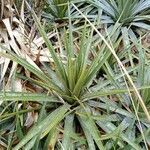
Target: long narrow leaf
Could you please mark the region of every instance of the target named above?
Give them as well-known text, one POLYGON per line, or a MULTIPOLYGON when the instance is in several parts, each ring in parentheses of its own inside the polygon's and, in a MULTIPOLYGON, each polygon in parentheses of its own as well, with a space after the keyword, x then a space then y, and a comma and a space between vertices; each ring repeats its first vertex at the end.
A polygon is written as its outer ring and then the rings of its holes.
POLYGON ((40 132, 42 131, 43 133, 44 131, 47 126, 51 127, 51 129, 59 123, 64 117, 64 116, 68 109, 69 108, 68 105, 63 105, 65 106, 62 106, 57 109, 48 115, 43 121, 32 127, 32 128, 24 138, 12 149, 15 150, 19 150, 34 137, 40 132))

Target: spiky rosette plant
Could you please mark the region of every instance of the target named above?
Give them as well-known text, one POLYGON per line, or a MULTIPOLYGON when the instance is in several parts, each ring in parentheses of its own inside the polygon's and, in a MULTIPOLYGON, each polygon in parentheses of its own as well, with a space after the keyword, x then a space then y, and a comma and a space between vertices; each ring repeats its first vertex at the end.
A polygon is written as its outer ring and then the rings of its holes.
MULTIPOLYGON (((2 138, 4 145, 8 145, 14 150, 20 150, 21 148, 30 149, 65 149, 63 150, 88 149, 92 150, 101 149, 125 149, 125 148, 138 150, 147 148, 149 143, 149 128, 150 124, 143 119, 139 121, 136 115, 132 109, 132 105, 130 101, 130 96, 127 91, 133 92, 133 89, 127 89, 123 80, 124 74, 121 73, 119 68, 115 67, 117 73, 112 70, 107 60, 111 54, 111 53, 105 44, 101 42, 95 45, 93 38, 93 30, 86 29, 86 26, 76 42, 75 43, 70 20, 69 31, 65 31, 63 43, 62 41, 60 48, 65 56, 64 60, 60 54, 55 51, 54 47, 47 36, 34 12, 32 11, 34 19, 49 51, 48 59, 53 60, 53 67, 48 63, 43 63, 40 69, 36 64, 31 64, 26 60, 5 47, 1 43, 1 50, 0 55, 8 58, 16 62, 30 72, 31 76, 17 75, 22 79, 40 87, 44 89, 43 94, 8 92, 4 91, 0 93, 0 98, 4 101, 16 101, 12 114, 3 115, 3 121, 1 124, 7 120, 11 119, 14 134, 11 134, 6 137, 7 133, 4 134, 2 138), (22 116, 26 111, 21 111, 19 105, 20 101, 30 101, 38 102, 39 109, 38 107, 39 116, 36 123, 29 130, 24 128, 24 117, 22 116), (102 66, 105 72, 105 75, 98 73, 102 66), (11 118, 16 115, 16 120, 11 118), (142 124, 142 128, 139 128, 139 124, 142 124), (117 77, 113 77, 115 73, 117 77), (11 140, 15 138, 16 140, 11 140)), ((137 70, 137 68, 129 68, 128 73, 137 70)), ((119 44, 114 41, 112 43, 116 48, 119 44)), ((147 87, 140 87, 139 90, 149 88, 147 87)), ((6 111, 9 108, 5 108, 6 111)))
POLYGON ((54 19, 63 19, 61 18, 66 17, 67 13, 68 4, 69 0, 48 0, 46 5, 45 6, 44 11, 46 16, 49 16, 49 18, 54 19))
MULTIPOLYGON (((141 29, 143 29, 150 30, 150 1, 148 0, 109 0, 95 0, 93 1, 89 1, 99 8, 102 9, 103 13, 101 17, 101 21, 105 23, 109 26, 111 25, 115 25, 117 21, 122 27, 127 27, 130 33, 131 30, 135 32, 141 29)), ((123 32, 122 33, 123 35, 123 32)))
POLYGON ((113 28, 119 27, 118 33, 119 37, 122 37, 124 48, 127 52, 128 54, 127 56, 130 60, 131 65, 133 68, 133 57, 134 53, 130 48, 131 44, 133 46, 135 42, 134 41, 136 37, 140 37, 141 35, 141 39, 144 39, 145 33, 150 30, 150 1, 148 0, 90 0, 88 1, 99 9, 97 10, 101 10, 101 17, 100 15, 99 19, 103 25, 104 24, 108 29, 109 30, 113 30, 113 28))

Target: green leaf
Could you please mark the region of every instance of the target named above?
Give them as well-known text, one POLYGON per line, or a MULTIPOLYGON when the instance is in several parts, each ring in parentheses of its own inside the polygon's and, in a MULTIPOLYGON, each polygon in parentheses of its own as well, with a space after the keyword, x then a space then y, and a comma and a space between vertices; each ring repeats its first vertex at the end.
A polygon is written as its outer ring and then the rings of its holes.
POLYGON ((41 101, 56 102, 60 102, 56 97, 52 96, 48 96, 45 94, 36 94, 32 93, 16 92, 8 92, 2 91, 4 92, 0 92, 0 97, 1 101, 37 101, 41 102, 39 101, 43 102, 41 101))
POLYGON ((57 141, 58 136, 59 132, 58 128, 57 130, 58 126, 56 126, 52 128, 49 133, 44 145, 44 148, 42 149, 46 149, 45 150, 49 148, 52 148, 50 149, 54 150, 56 141, 57 141))
POLYGON ((8 52, 7 54, 1 51, 0 50, 0 55, 10 59, 18 63, 27 69, 34 74, 40 79, 44 82, 46 82, 50 89, 55 89, 55 91, 59 91, 57 92, 62 93, 62 90, 56 85, 55 84, 51 79, 40 70, 36 68, 24 59, 12 52, 8 49, 2 45, 0 43, 0 46, 2 49, 7 51, 8 52))
MULTIPOLYGON (((101 140, 101 136, 99 131, 94 121, 91 116, 88 107, 86 110, 86 113, 83 109, 83 113, 84 111, 87 115, 86 118, 84 115, 84 117, 81 115, 80 114, 78 118, 79 120, 80 121, 81 121, 82 126, 84 122, 84 128, 86 128, 89 132, 92 137, 96 143, 99 149, 101 150, 105 150, 105 149, 101 140)), ((94 145, 91 143, 89 143, 91 147, 91 144, 94 145)))
MULTIPOLYGON (((126 142, 130 145, 135 149, 138 150, 142 148, 136 143, 134 142, 136 141, 132 141, 129 139, 128 138, 124 133, 121 132, 119 133, 118 137, 119 135, 119 139, 121 139, 126 142)), ((109 122, 101 122, 97 121, 97 124, 101 127, 106 127, 104 128, 108 129, 109 133, 116 130, 118 128, 120 132, 120 127, 119 129, 119 127, 116 127, 113 123, 109 122)), ((116 137, 114 135, 114 139, 115 138, 118 138, 116 134, 116 137)), ((124 148, 126 146, 125 144, 124 148)))
POLYGON ((68 105, 64 105, 60 107, 55 110, 51 113, 42 121, 33 126, 27 134, 13 149, 14 150, 19 150, 33 138, 38 135, 39 132, 44 132, 46 127, 49 126, 49 130, 51 127, 51 129, 55 126, 64 118, 65 114, 68 110, 69 106, 68 108, 68 105))
POLYGON ((83 130, 86 137, 87 142, 89 147, 89 150, 95 150, 96 149, 95 146, 92 135, 88 133, 90 133, 90 132, 88 128, 86 126, 84 120, 83 120, 79 118, 79 120, 83 130))
POLYGON ((89 105, 96 108, 100 108, 105 109, 109 111, 115 112, 122 115, 129 117, 134 118, 134 114, 127 111, 112 103, 108 103, 110 102, 106 103, 99 102, 93 101, 89 101, 89 105))
POLYGON ((28 150, 32 149, 33 145, 34 147, 34 143, 35 143, 38 136, 36 136, 30 140, 24 147, 24 150, 28 150))
POLYGON ((36 15, 33 9, 32 10, 28 4, 27 5, 31 12, 37 27, 40 33, 44 40, 45 44, 46 44, 53 59, 56 66, 56 70, 58 71, 60 76, 62 80, 67 81, 67 77, 65 69, 63 65, 63 63, 56 53, 54 48, 52 44, 47 36, 46 31, 45 33, 44 29, 41 24, 38 17, 36 15))
POLYGON ((131 24, 131 25, 145 29, 149 31, 150 29, 150 25, 147 24, 142 22, 135 22, 131 24))
POLYGON ((71 114, 67 116, 66 115, 65 122, 64 133, 63 137, 62 144, 63 149, 68 150, 70 150, 71 139, 70 135, 71 131, 72 133, 74 129, 73 127, 74 117, 75 116, 71 114))
MULTIPOLYGON (((131 92, 135 90, 132 88, 128 88, 130 89, 114 89, 102 90, 90 93, 88 93, 82 96, 81 99, 84 99, 82 100, 89 98, 87 99, 99 98, 97 97, 102 97, 110 95, 120 94, 127 93, 130 91, 131 92)), ((150 86, 142 86, 136 89, 139 89, 137 90, 149 89, 150 87, 150 86)))
POLYGON ((23 139, 24 136, 21 125, 19 115, 17 113, 16 118, 17 116, 16 121, 16 132, 19 139, 19 140, 23 139))

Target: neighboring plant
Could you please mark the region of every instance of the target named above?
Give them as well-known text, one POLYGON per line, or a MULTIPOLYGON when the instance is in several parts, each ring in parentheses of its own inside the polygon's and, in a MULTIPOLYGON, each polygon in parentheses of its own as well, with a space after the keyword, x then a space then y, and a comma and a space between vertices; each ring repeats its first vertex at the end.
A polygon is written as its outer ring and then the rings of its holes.
POLYGON ((98 8, 99 12, 101 10, 102 12, 99 18, 100 22, 105 25, 108 30, 112 30, 117 27, 119 28, 118 33, 119 37, 121 37, 123 42, 124 49, 126 50, 128 54, 126 57, 128 57, 130 61, 131 66, 133 67, 134 66, 133 57, 133 51, 131 50, 131 46, 133 46, 134 41, 135 37, 142 37, 145 33, 145 31, 149 31, 150 29, 150 1, 148 0, 88 0, 94 7, 98 8))
MULTIPOLYGON (((140 29, 143 29, 150 30, 150 1, 148 0, 90 0, 91 4, 92 3, 97 7, 101 9, 102 9, 103 13, 100 19, 100 20, 106 24, 108 25, 106 26, 115 25, 117 21, 121 26, 121 27, 125 27, 131 30, 135 31, 135 32, 140 29)), ((123 35, 123 32, 122 33, 123 35)))
POLYGON ((68 5, 70 10, 70 15, 72 19, 73 21, 74 19, 74 25, 77 24, 76 26, 80 26, 84 24, 84 19, 82 15, 71 5, 70 4, 70 3, 74 3, 80 10, 83 14, 87 15, 87 16, 90 20, 94 21, 99 17, 98 12, 93 6, 94 5, 90 4, 85 0, 48 0, 47 3, 44 8, 43 11, 42 17, 46 18, 47 21, 54 21, 60 23, 64 21, 68 22, 69 17, 68 10, 68 5), (69 1, 69 6, 68 4, 69 1))
POLYGON ((68 5, 69 0, 47 0, 47 4, 45 6, 44 11, 47 15, 48 16, 50 17, 48 18, 53 18, 54 20, 57 19, 63 19, 61 18, 66 17, 67 13, 68 5))

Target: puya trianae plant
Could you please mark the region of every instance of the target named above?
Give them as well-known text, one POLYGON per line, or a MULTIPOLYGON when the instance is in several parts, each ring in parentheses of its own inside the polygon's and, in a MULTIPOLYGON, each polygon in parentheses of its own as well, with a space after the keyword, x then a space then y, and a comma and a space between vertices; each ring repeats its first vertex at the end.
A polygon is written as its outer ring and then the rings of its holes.
MULTIPOLYGON (((78 40, 74 40, 74 32, 72 31, 71 18, 70 19, 69 30, 64 30, 64 34, 60 35, 59 39, 62 39, 59 47, 66 59, 61 58, 61 53, 56 52, 54 48, 35 13, 32 11, 33 16, 38 29, 49 51, 48 59, 53 60, 53 68, 49 63, 42 63, 40 68, 35 64, 33 65, 10 50, 1 45, 1 49, 7 52, 1 51, 0 54, 18 63, 32 74, 32 76, 17 75, 18 77, 44 89, 44 93, 40 94, 7 92, 3 91, 0 95, 2 99, 12 101, 10 100, 23 101, 38 101, 41 106, 39 117, 36 124, 28 131, 23 131, 23 127, 17 128, 15 129, 22 135, 18 134, 16 135, 23 138, 19 142, 13 149, 18 150, 24 147, 25 149, 40 148, 48 149, 48 147, 58 149, 77 149, 81 148, 86 149, 96 150, 97 148, 101 150, 106 149, 120 149, 128 147, 130 149, 141 149, 144 145, 144 143, 139 136, 139 140, 131 140, 130 127, 136 120, 135 114, 129 110, 129 108, 121 102, 127 97, 118 94, 127 93, 129 89, 125 89, 125 84, 122 84, 122 79, 123 75, 119 73, 114 80, 111 76, 113 75, 107 60, 110 57, 111 53, 103 42, 95 45, 93 35, 93 30, 85 27, 79 35, 78 40), (103 66, 108 78, 104 78, 103 74, 99 76, 107 81, 98 80, 98 73, 103 66), (118 89, 117 90, 115 85, 117 85, 118 89)), ((149 132, 148 127, 143 126, 146 139, 149 132)), ((145 123, 143 119, 143 124, 145 123)))
POLYGON ((95 0, 93 1, 89 1, 92 3, 97 7, 101 9, 103 13, 100 19, 103 22, 108 26, 114 25, 117 23, 121 25, 121 27, 125 27, 128 28, 129 31, 128 31, 130 35, 130 32, 139 33, 138 30, 143 29, 150 30, 150 21, 149 23, 150 17, 149 18, 150 10, 150 1, 148 0, 109 0, 95 0))
POLYGON ((62 18, 67 16, 67 14, 68 10, 67 12, 68 4, 69 0, 50 0, 46 1, 46 4, 43 11, 44 11, 44 16, 48 16, 47 17, 55 20, 59 19, 63 19, 62 18))

